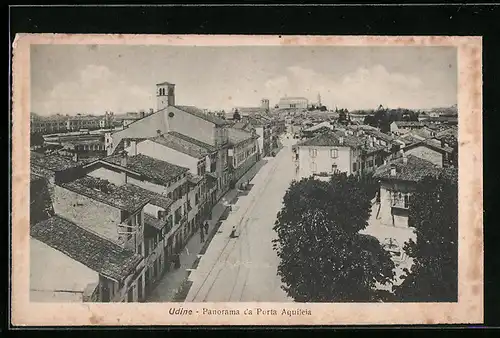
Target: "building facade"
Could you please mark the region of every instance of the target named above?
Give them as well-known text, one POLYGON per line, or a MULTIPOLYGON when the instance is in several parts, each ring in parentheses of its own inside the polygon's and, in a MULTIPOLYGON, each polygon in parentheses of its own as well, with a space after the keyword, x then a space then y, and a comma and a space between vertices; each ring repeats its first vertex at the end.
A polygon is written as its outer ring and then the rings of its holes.
POLYGON ((248 132, 234 128, 229 128, 229 142, 230 146, 229 151, 229 161, 232 172, 232 183, 237 182, 250 168, 254 166, 258 158, 258 134, 248 132))
POLYGON ((280 109, 291 109, 295 108, 300 109, 307 109, 309 103, 307 98, 301 97, 284 97, 279 100, 279 104, 278 105, 280 109))

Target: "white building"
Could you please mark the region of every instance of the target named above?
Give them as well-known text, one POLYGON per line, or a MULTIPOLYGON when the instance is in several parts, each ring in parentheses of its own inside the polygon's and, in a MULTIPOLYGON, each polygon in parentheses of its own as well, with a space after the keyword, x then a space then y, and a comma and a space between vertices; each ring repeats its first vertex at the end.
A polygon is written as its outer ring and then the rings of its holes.
POLYGON ((309 103, 307 98, 301 97, 284 97, 279 100, 279 104, 278 104, 280 109, 295 108, 303 109, 307 109, 309 103))

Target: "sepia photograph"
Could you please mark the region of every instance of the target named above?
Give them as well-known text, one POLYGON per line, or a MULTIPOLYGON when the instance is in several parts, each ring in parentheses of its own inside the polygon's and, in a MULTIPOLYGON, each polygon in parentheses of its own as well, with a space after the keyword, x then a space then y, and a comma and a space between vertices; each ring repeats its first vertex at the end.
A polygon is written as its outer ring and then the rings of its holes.
MULTIPOLYGON (((472 276, 459 265, 482 271, 482 257, 467 252, 479 223, 459 226, 459 214, 464 202, 471 205, 471 189, 483 189, 460 177, 481 169, 469 154, 479 145, 472 142, 480 112, 472 117, 472 104, 460 95, 463 62, 457 44, 449 43, 364 43, 304 43, 250 43, 238 44, 201 36, 202 43, 148 43, 89 40, 25 44, 24 88, 29 88, 22 104, 24 143, 23 172, 29 175, 25 215, 29 234, 23 259, 28 288, 24 292, 29 304, 87 305, 105 303, 135 303, 141 306, 168 303, 163 315, 204 316, 258 316, 315 317, 311 304, 362 303, 403 305, 411 303, 458 304, 460 300, 479 301, 482 275, 472 276), (472 286, 476 299, 464 295, 472 286), (254 303, 243 310, 237 303, 254 303), (476 278, 473 286, 466 278, 476 278)), ((448 323, 457 321, 447 312, 448 323)), ((465 217, 476 217, 469 208, 465 217)))

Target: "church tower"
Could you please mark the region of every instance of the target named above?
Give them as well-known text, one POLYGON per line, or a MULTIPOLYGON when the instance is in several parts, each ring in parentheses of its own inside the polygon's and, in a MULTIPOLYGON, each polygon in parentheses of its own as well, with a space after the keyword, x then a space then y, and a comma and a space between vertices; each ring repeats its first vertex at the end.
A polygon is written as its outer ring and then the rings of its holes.
POLYGON ((169 106, 174 106, 175 104, 175 84, 173 84, 168 82, 164 82, 156 85, 157 89, 156 88, 157 104, 157 110, 161 110, 169 106))
POLYGON ((319 92, 317 97, 318 107, 321 107, 322 106, 320 93, 319 92))

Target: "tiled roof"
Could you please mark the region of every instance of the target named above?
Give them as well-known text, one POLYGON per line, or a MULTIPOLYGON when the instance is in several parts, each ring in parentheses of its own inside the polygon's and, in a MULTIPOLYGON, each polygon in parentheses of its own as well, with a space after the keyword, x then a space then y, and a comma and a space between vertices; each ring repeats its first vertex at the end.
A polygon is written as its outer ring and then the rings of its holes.
POLYGON ((107 204, 119 209, 133 212, 147 204, 150 200, 144 196, 137 194, 136 189, 131 189, 129 185, 117 186, 111 183, 107 183, 107 189, 104 190, 97 188, 107 182, 101 179, 89 176, 85 176, 71 182, 59 184, 62 187, 93 199, 102 203, 107 204))
POLYGON ((248 123, 247 121, 239 121, 235 123, 234 123, 232 127, 233 128, 240 129, 244 129, 248 123))
POLYGON ((36 166, 44 168, 53 171, 62 171, 89 163, 95 159, 81 159, 76 162, 71 159, 64 157, 52 154, 46 155, 31 151, 30 154, 30 162, 31 166, 36 166))
POLYGON ((400 136, 398 139, 403 142, 407 145, 412 145, 410 144, 418 143, 422 141, 422 139, 414 136, 415 135, 410 134, 407 134, 400 136))
POLYGON ((248 140, 252 139, 253 135, 250 133, 239 129, 233 128, 228 128, 228 135, 229 141, 232 145, 236 145, 247 140, 248 140))
POLYGON ((41 167, 31 164, 30 169, 31 174, 33 175, 40 176, 46 178, 53 178, 54 176, 54 171, 52 170, 41 167))
POLYGON ((30 235, 34 238, 63 253, 93 270, 105 276, 121 281, 134 272, 135 268, 143 258, 131 251, 122 248, 116 244, 98 236, 59 216, 54 216, 46 220, 31 226, 30 235))
POLYGON ((145 200, 149 200, 149 204, 157 206, 167 210, 174 202, 174 201, 166 196, 157 193, 140 187, 132 184, 126 184, 125 186, 127 190, 140 196, 145 200))
POLYGON ((160 136, 155 137, 151 139, 151 141, 165 146, 172 149, 188 155, 199 159, 204 157, 210 153, 210 152, 203 148, 197 145, 167 133, 160 136))
POLYGON ((190 173, 188 173, 187 177, 189 182, 195 185, 196 185, 201 181, 202 181, 204 177, 202 176, 194 175, 190 173))
POLYGON ((178 109, 205 120, 219 126, 227 125, 229 123, 226 121, 218 117, 207 114, 200 109, 196 107, 192 106, 174 106, 178 109))
POLYGON ((404 148, 406 149, 421 146, 427 147, 435 150, 441 152, 452 153, 454 148, 441 146, 440 141, 429 139, 414 143, 404 148))
MULTIPOLYGON (((127 157, 127 165, 125 167, 158 182, 163 183, 168 183, 173 179, 186 172, 188 169, 141 154, 127 157)), ((101 159, 104 161, 121 166, 121 155, 114 155, 101 159)))
POLYGON ((205 149, 210 152, 214 152, 218 150, 217 149, 216 147, 186 135, 173 131, 171 131, 167 133, 188 142, 189 142, 198 146, 205 149))
POLYGON ((152 227, 158 230, 160 230, 165 226, 165 222, 146 213, 144 213, 144 223, 148 226, 152 227))
POLYGON ((340 132, 325 132, 301 143, 297 146, 344 146, 356 148, 361 146, 364 144, 358 138, 352 135, 345 135, 340 132), (343 138, 343 142, 340 142, 340 138, 343 138))
POLYGON ((426 176, 431 175, 435 176, 440 173, 440 168, 436 166, 432 163, 412 155, 407 155, 407 162, 405 165, 403 157, 401 157, 392 161, 387 164, 380 167, 375 170, 374 177, 382 179, 396 180, 418 182, 426 176), (396 166, 396 174, 391 176, 391 167, 396 166))
POLYGON ((421 127, 425 126, 425 123, 416 121, 395 121, 396 125, 399 127, 421 127))
POLYGON ((30 183, 30 207, 29 211, 30 215, 30 224, 34 224, 50 217, 54 214, 54 211, 51 197, 47 183, 45 179, 39 176, 35 176, 30 183))
POLYGON ((332 127, 331 126, 330 122, 326 121, 324 122, 322 122, 306 129, 304 130, 307 132, 311 131, 315 131, 324 127, 328 128, 332 127))

